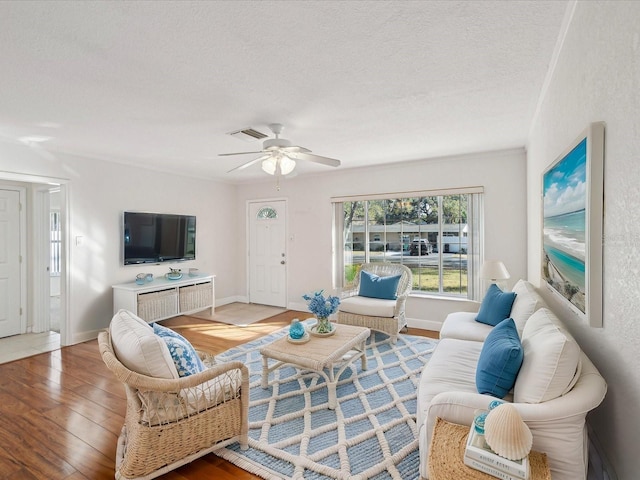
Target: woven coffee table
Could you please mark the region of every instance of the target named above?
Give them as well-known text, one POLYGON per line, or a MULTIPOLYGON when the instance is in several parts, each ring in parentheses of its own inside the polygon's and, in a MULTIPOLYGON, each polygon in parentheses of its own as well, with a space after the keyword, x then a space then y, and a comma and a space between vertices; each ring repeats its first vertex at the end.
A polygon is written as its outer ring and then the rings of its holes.
POLYGON ((334 335, 326 337, 311 336, 310 340, 303 344, 296 344, 289 342, 285 336, 264 347, 260 351, 263 358, 263 365, 261 386, 267 389, 269 373, 285 365, 290 365, 315 372, 323 376, 326 381, 328 390, 328 409, 335 409, 337 403, 336 396, 336 387, 339 377, 346 368, 360 357, 362 369, 366 371, 367 365, 365 350, 366 339, 370 336, 370 330, 366 328, 341 324, 333 326, 337 329, 334 335), (269 366, 269 359, 274 359, 275 363, 269 366))

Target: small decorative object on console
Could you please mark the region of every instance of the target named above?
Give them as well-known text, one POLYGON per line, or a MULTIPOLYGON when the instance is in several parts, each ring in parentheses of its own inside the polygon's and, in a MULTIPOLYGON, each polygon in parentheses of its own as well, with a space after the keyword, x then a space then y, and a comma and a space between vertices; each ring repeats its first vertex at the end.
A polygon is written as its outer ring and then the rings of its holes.
POLYGON ((145 278, 146 278, 147 283, 148 282, 152 282, 153 280, 153 274, 151 273, 147 273, 145 278))
POLYGON ((167 279, 172 280, 178 280, 182 278, 182 274, 180 269, 170 268, 169 267, 170 272, 165 275, 167 279))
POLYGON ((339 297, 333 296, 329 296, 325 298, 323 294, 323 289, 310 295, 306 294, 302 296, 307 302, 309 311, 315 315, 318 320, 317 324, 311 330, 312 334, 314 333, 326 336, 332 334, 335 328, 330 322, 328 317, 337 311, 340 301, 339 297))
POLYGON ((141 285, 145 283, 145 281, 146 275, 143 273, 139 273, 141 274, 137 274, 135 281, 136 284, 141 285))

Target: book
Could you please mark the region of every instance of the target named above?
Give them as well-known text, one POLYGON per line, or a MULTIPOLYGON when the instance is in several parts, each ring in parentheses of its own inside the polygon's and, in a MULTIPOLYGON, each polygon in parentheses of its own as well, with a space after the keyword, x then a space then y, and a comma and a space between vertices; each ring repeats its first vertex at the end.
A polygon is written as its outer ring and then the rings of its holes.
MULTIPOLYGON (((528 456, 516 461, 502 457, 493 452, 485 440, 483 435, 477 433, 472 424, 465 449, 464 457, 477 463, 504 473, 511 479, 522 480, 528 480, 529 476, 529 465, 528 456)), ((489 472, 484 471, 492 475, 497 476, 489 472)), ((506 477, 497 477, 501 479, 506 477)))
POLYGON ((465 455, 464 458, 464 464, 472 468, 483 472, 502 480, 523 480, 519 477, 513 476, 510 474, 491 466, 476 460, 470 458, 465 455))

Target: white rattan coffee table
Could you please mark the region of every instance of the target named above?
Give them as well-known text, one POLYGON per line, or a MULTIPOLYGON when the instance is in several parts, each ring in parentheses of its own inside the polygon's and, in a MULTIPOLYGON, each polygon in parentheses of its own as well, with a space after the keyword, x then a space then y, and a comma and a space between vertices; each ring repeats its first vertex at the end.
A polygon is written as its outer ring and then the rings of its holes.
POLYGON ((327 384, 328 392, 328 409, 335 409, 337 404, 336 393, 336 386, 342 372, 357 359, 361 359, 362 370, 367 370, 367 362, 365 352, 365 345, 371 331, 367 328, 340 324, 335 326, 336 330, 335 334, 325 337, 312 336, 308 342, 301 344, 290 343, 285 336, 264 347, 260 351, 263 363, 261 386, 267 389, 269 373, 287 364, 312 371, 323 376, 327 384), (269 366, 269 359, 274 359, 275 363, 269 366))

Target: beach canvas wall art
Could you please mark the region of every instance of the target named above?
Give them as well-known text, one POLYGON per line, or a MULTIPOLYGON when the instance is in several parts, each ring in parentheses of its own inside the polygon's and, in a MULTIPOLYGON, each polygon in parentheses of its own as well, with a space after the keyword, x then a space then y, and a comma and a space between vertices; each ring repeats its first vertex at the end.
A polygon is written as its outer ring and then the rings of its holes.
POLYGON ((543 229, 542 276, 548 287, 566 301, 574 312, 583 317, 593 326, 602 326, 602 223, 603 201, 603 158, 604 124, 594 123, 570 145, 568 149, 543 173, 543 229))

